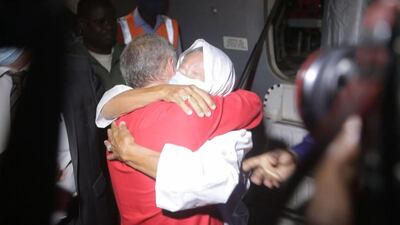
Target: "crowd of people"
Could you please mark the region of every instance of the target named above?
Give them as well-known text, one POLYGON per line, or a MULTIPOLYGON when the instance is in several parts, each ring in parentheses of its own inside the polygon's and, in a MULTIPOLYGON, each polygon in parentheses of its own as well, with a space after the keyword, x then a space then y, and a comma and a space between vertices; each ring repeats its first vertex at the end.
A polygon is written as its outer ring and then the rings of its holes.
MULTIPOLYGON (((76 23, 74 38, 68 39, 65 63, 66 78, 63 83, 62 100, 58 121, 57 166, 54 197, 55 201, 50 220, 50 224, 80 224, 84 225, 145 224, 247 224, 249 213, 242 199, 252 182, 270 188, 279 188, 295 171, 300 155, 305 153, 314 143, 309 135, 300 145, 292 149, 272 149, 260 155, 249 157, 245 156, 253 147, 251 130, 260 124, 263 116, 261 100, 254 92, 243 90, 233 90, 236 78, 234 66, 228 55, 205 40, 199 39, 183 52, 177 21, 165 15, 168 1, 164 0, 138 0, 136 8, 126 16, 117 19, 113 4, 108 0, 80 0, 77 6, 76 23)), ((0 88, 2 92, 0 114, 0 163, 5 160, 4 153, 14 150, 8 147, 8 137, 18 110, 19 98, 24 95, 24 78, 28 77, 32 58, 28 48, 17 46, 0 47, 0 88)), ((344 138, 351 128, 348 124, 336 142, 344 143, 343 149, 348 148, 356 151, 360 124, 356 124, 351 138, 344 138)), ((317 200, 310 206, 312 211, 320 207, 317 200)), ((326 177, 322 169, 316 176, 326 177)))

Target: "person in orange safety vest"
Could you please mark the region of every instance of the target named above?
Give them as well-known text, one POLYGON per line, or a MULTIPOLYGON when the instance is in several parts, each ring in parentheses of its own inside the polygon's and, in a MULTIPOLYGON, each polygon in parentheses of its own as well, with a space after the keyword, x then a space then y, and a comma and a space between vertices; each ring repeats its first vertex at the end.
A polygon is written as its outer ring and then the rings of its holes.
POLYGON ((134 11, 123 17, 118 18, 118 23, 117 42, 127 44, 131 42, 132 38, 145 34, 151 33, 155 33, 165 38, 177 50, 178 54, 182 52, 179 33, 178 24, 176 20, 168 17, 164 14, 168 7, 168 0, 137 0, 137 6, 134 11))

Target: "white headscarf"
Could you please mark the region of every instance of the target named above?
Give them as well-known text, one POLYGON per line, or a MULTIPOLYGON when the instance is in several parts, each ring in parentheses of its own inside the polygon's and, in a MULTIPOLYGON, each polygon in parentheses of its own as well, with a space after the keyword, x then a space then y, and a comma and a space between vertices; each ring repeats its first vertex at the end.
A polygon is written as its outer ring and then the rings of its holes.
POLYGON ((187 77, 182 77, 182 75, 178 73, 171 79, 170 83, 173 84, 185 84, 183 85, 193 84, 207 92, 212 95, 217 95, 224 96, 230 93, 233 89, 235 81, 235 71, 232 62, 226 54, 219 49, 213 46, 204 40, 202 39, 197 39, 192 45, 192 46, 181 54, 178 60, 177 69, 182 62, 184 57, 198 47, 203 49, 203 56, 205 76, 204 82, 196 79, 192 79, 187 77))

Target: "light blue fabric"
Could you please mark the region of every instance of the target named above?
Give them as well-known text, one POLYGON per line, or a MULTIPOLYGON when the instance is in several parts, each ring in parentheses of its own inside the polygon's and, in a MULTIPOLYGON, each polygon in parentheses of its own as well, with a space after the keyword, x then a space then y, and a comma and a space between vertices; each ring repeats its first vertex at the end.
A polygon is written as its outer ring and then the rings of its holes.
POLYGON ((141 17, 139 12, 137 8, 136 8, 133 13, 135 24, 138 27, 142 27, 144 31, 146 34, 151 33, 155 33, 158 28, 164 21, 163 16, 161 15, 157 15, 156 20, 156 24, 154 28, 152 27, 141 17))
POLYGON ((22 48, 8 47, 2 47, 4 48, 0 48, 0 66, 8 66, 16 61, 21 54, 23 53, 23 49, 22 48))

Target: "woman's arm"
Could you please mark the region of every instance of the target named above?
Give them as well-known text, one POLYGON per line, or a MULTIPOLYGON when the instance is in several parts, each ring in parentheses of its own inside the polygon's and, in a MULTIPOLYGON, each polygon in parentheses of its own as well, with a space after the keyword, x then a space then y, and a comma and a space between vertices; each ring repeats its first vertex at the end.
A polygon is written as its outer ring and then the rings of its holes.
POLYGON ((102 125, 98 124, 99 127, 104 127, 110 124, 113 119, 154 102, 162 100, 176 103, 189 115, 193 113, 191 109, 187 104, 191 106, 198 116, 202 117, 211 115, 211 109, 215 109, 215 104, 207 93, 200 89, 192 85, 174 85, 165 84, 156 86, 144 88, 132 89, 126 86, 120 85, 116 86, 105 93, 99 103, 97 110, 98 115, 96 117, 96 121, 102 120, 105 121, 102 125))

